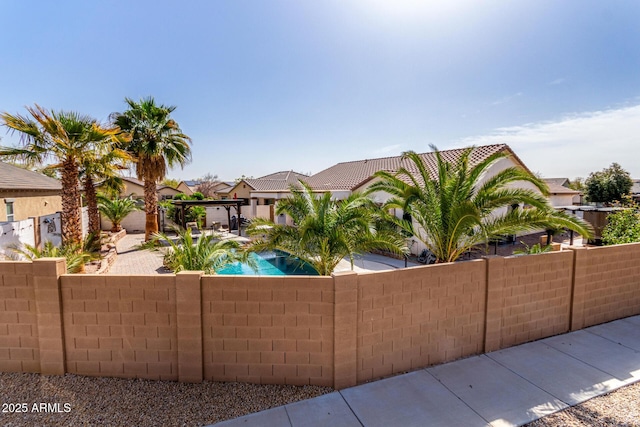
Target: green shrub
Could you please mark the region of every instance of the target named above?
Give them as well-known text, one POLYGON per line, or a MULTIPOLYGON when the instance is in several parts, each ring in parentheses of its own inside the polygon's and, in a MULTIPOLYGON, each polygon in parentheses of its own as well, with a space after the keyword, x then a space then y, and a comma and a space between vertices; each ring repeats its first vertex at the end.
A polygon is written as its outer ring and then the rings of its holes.
POLYGON ((539 243, 533 244, 535 245, 529 246, 521 241, 520 243, 524 245, 524 249, 515 250, 513 253, 517 255, 527 255, 544 253, 549 252, 553 249, 551 245, 542 245, 539 243))
POLYGON ((21 247, 11 247, 15 253, 20 254, 31 260, 42 258, 55 258, 62 257, 66 259, 66 263, 67 273, 73 274, 84 272, 84 265, 89 262, 94 258, 91 253, 83 251, 81 245, 73 244, 60 247, 54 246, 52 242, 48 241, 44 244, 42 249, 26 244, 21 247))
POLYGON ((609 214, 607 218, 608 224, 603 228, 602 237, 603 244, 608 245, 622 244, 627 243, 640 242, 640 214, 634 209, 624 209, 626 210, 619 211, 609 214))
POLYGON ((154 236, 154 241, 167 242, 169 246, 163 249, 165 266, 175 272, 184 271, 203 271, 207 274, 214 274, 218 270, 230 264, 238 262, 247 262, 250 266, 254 265, 246 252, 242 250, 239 243, 233 240, 216 240, 214 235, 200 235, 195 244, 190 229, 183 230, 178 231, 178 236, 175 242, 168 236, 164 234, 158 234, 154 236))

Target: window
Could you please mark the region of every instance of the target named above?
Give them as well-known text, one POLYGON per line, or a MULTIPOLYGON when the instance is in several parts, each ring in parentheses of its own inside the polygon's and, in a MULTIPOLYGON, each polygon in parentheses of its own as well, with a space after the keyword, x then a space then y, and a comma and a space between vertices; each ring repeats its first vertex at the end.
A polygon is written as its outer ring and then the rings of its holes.
POLYGON ((9 202, 10 201, 5 201, 6 207, 6 215, 7 219, 5 219, 9 222, 13 222, 14 220, 14 212, 13 201, 9 202))

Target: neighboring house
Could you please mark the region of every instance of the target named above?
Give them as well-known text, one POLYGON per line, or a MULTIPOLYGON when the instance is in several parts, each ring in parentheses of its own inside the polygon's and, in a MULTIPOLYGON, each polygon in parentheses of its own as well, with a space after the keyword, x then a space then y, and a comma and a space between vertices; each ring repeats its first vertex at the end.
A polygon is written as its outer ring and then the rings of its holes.
POLYGON ((202 183, 200 181, 192 180, 189 180, 185 181, 181 181, 176 189, 183 193, 190 196, 191 195, 195 192, 197 191, 196 187, 202 183))
POLYGON ((632 199, 636 202, 640 202, 640 180, 636 179, 633 179, 633 184, 631 190, 632 199))
POLYGON ((570 182, 569 178, 544 178, 543 180, 549 185, 553 184, 561 186, 568 188, 570 188, 570 182))
MULTIPOLYGON (((366 190, 376 179, 373 175, 379 171, 387 171, 393 173, 404 167, 409 169, 413 168, 413 163, 398 156, 385 158, 369 159, 339 163, 308 178, 306 182, 315 190, 319 192, 331 192, 336 199, 342 199, 354 192, 366 190)), ((498 144, 475 147, 470 157, 472 165, 479 163, 493 154, 504 151, 508 156, 501 159, 492 165, 486 173, 484 180, 509 167, 516 166, 529 170, 507 144, 498 144)), ((440 151, 442 159, 454 163, 467 148, 440 151)), ((420 154, 429 167, 433 178, 436 178, 436 156, 434 151, 420 154)), ((380 204, 387 200, 388 195, 375 192, 374 197, 380 204)), ((531 184, 523 183, 525 188, 534 188, 531 184)))
POLYGON ((52 214, 62 210, 62 203, 61 199, 62 187, 60 181, 39 173, 11 165, 7 163, 0 162, 0 222, 7 221, 20 221, 28 218, 52 214))
MULTIPOLYGON (((410 170, 414 167, 412 162, 399 156, 370 159, 339 163, 310 177, 305 181, 317 192, 331 192, 334 198, 343 199, 355 192, 365 190, 378 179, 373 175, 379 171, 387 171, 393 173, 403 167, 410 170)), ((511 149, 507 144, 497 144, 475 147, 470 156, 471 165, 475 165, 496 153, 504 153, 508 155, 491 165, 480 182, 484 182, 499 172, 510 167, 520 167, 530 172, 526 166, 511 149)), ((435 179, 437 175, 437 161, 434 151, 420 154, 430 169, 431 176, 435 179)), ((443 159, 450 162, 456 162, 467 148, 440 151, 443 159)), ((384 203, 390 196, 383 192, 377 192, 372 194, 373 199, 380 204, 384 203)), ((412 253, 418 253, 426 247, 420 242, 414 240, 411 249, 412 253)), ((521 182, 520 187, 536 190, 534 186, 527 182, 521 182)), ((393 214, 402 219, 403 212, 397 208, 393 214)))
POLYGON ((223 200, 231 198, 229 196, 231 192, 236 185, 236 182, 232 182, 226 181, 222 182, 218 183, 220 184, 216 190, 216 194, 218 198, 223 200))
POLYGON ((296 184, 301 180, 305 180, 309 178, 307 175, 291 171, 281 171, 257 178, 244 179, 235 184, 226 194, 229 199, 245 198, 250 199, 256 199, 258 205, 266 205, 273 204, 273 201, 289 194, 289 189, 292 184, 296 184))
POLYGON ((582 194, 580 191, 574 190, 568 187, 569 182, 569 178, 546 178, 542 180, 549 186, 549 201, 552 206, 557 207, 563 207, 577 205, 581 204, 581 198, 582 194))
MULTIPOLYGON (((121 192, 121 197, 133 196, 135 198, 144 198, 144 182, 135 178, 129 177, 122 177, 124 188, 121 192)), ((155 187, 157 188, 158 198, 160 200, 172 199, 176 194, 180 194, 182 192, 175 188, 168 186, 159 184, 155 187)))
MULTIPOLYGON (((291 171, 281 171, 257 178, 248 178, 216 191, 221 199, 245 199, 249 200, 250 206, 243 208, 242 213, 246 218, 262 217, 274 220, 274 213, 273 206, 277 200, 286 197, 290 194, 290 185, 298 184, 300 180, 304 180, 309 179, 307 175, 291 171)), ((213 212, 213 208, 207 208, 207 219, 211 218, 215 221, 225 222, 221 212, 213 212)), ((218 206, 215 210, 220 211, 218 206)))

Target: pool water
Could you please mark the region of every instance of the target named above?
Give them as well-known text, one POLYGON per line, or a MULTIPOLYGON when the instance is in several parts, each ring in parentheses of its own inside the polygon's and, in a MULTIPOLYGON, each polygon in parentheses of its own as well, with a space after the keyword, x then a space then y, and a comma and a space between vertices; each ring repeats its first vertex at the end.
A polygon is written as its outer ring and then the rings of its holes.
POLYGON ((254 253, 248 255, 256 262, 257 268, 257 272, 245 263, 235 263, 218 270, 216 274, 233 275, 268 275, 273 276, 296 275, 317 275, 316 271, 306 263, 277 250, 272 252, 266 252, 258 254, 254 253))

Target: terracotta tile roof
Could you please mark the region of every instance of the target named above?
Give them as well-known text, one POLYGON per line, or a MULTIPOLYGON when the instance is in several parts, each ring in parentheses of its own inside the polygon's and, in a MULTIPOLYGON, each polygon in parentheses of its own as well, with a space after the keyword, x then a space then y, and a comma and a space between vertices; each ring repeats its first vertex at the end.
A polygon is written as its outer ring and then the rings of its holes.
POLYGON ((554 184, 562 186, 564 186, 568 188, 569 179, 567 178, 544 178, 543 181, 544 181, 549 185, 554 184))
POLYGON ((262 191, 266 192, 275 191, 284 191, 288 190, 291 184, 296 184, 300 179, 304 180, 309 179, 307 175, 291 171, 282 171, 254 179, 245 179, 244 181, 256 191, 262 191))
MULTIPOLYGON (((353 190, 359 187, 371 179, 374 173, 384 170, 393 173, 403 166, 411 171, 415 169, 411 161, 402 159, 402 156, 373 159, 368 159, 356 161, 339 163, 310 177, 305 181, 315 190, 353 190)), ((472 165, 476 164, 493 154, 506 150, 514 157, 516 161, 526 168, 506 144, 491 145, 475 147, 470 157, 472 165)), ((429 168, 432 177, 436 178, 436 157, 434 151, 420 154, 429 168)), ((440 151, 442 158, 449 162, 455 162, 467 148, 440 151)))
POLYGON ((62 188, 61 182, 40 173, 20 168, 4 162, 0 162, 0 190, 16 190, 20 191, 39 190, 51 190, 60 191, 62 188))
POLYGON ((552 194, 572 194, 576 195, 581 194, 580 192, 558 184, 554 182, 549 182, 548 183, 546 179, 544 181, 546 182, 549 189, 549 193, 552 194))
MULTIPOLYGON (((123 181, 125 181, 144 187, 144 181, 138 179, 133 177, 121 177, 123 181)), ((177 191, 180 191, 175 188, 170 186, 160 184, 156 184, 156 190, 160 190, 166 188, 170 188, 177 191)))

